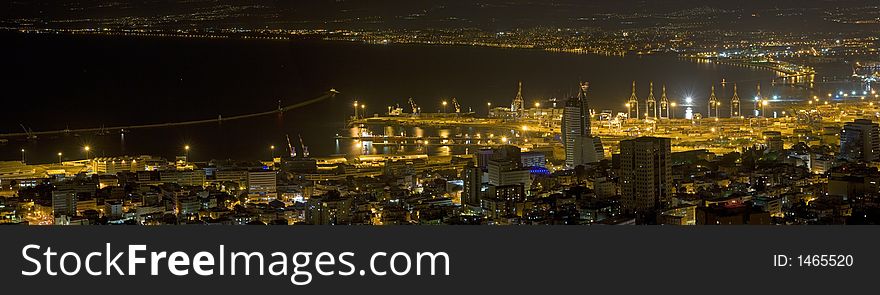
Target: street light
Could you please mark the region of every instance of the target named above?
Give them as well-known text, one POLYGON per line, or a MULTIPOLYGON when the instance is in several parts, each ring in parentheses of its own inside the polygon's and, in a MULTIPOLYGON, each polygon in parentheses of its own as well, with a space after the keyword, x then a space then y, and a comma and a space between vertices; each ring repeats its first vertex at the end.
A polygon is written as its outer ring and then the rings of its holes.
POLYGON ((84 146, 83 150, 85 151, 87 161, 90 157, 89 158, 90 154, 90 146, 84 146))
POLYGON ((57 155, 59 159, 59 164, 63 163, 62 156, 63 155, 62 152, 58 152, 57 155))
POLYGON ((445 101, 442 101, 443 113, 447 113, 446 112, 447 101, 443 100, 445 101))
POLYGON ((490 114, 491 112, 491 107, 492 103, 491 102, 487 102, 487 114, 490 114))
POLYGON ((184 148, 185 152, 185 156, 184 161, 187 162, 188 162, 188 155, 190 150, 190 146, 189 145, 185 145, 184 148))
POLYGON ((272 159, 276 158, 275 157, 274 154, 275 156, 275 147, 274 145, 270 145, 270 147, 272 159))
POLYGON ((25 151, 26 153, 25 149, 21 149, 21 159, 22 159, 21 161, 24 165, 26 162, 26 158, 25 151))
POLYGON ((761 115, 765 117, 766 117, 765 110, 765 105, 766 107, 769 103, 768 100, 763 100, 761 103, 761 115))
POLYGON ((358 117, 358 108, 357 110, 359 103, 358 105, 358 101, 354 101, 353 105, 354 109, 354 119, 357 119, 358 117))
POLYGON ((675 108, 677 104, 676 102, 671 102, 670 105, 670 110, 668 110, 670 118, 670 119, 674 119, 675 108), (672 112, 669 112, 670 111, 672 112))
POLYGON ((540 102, 535 102, 535 108, 539 108, 540 106, 540 102))

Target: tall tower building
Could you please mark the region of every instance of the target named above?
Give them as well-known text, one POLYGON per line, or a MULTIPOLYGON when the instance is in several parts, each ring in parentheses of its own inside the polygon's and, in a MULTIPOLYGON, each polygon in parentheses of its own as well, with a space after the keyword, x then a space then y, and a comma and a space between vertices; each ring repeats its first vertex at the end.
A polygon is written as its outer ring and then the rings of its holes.
POLYGON ((518 85, 518 90, 516 95, 513 101, 512 100, 511 109, 510 107, 511 112, 522 113, 524 110, 524 103, 522 93, 522 82, 520 81, 518 85))
POLYGON ((843 128, 840 133, 840 156, 845 159, 852 161, 871 162, 880 161, 880 126, 868 119, 856 119, 855 121, 845 123, 843 128))
POLYGON ((730 113, 732 118, 742 116, 741 110, 740 99, 738 96, 737 90, 737 86, 734 82, 733 92, 733 96, 731 99, 731 111, 730 113))
POLYGON ((646 109, 645 118, 647 119, 652 118, 656 118, 657 116, 657 110, 656 101, 653 94, 653 82, 650 82, 649 91, 649 95, 646 100, 646 109))
POLYGON ((636 95, 636 83, 637 82, 633 81, 632 86, 632 93, 629 99, 626 104, 627 108, 627 114, 628 118, 639 119, 639 101, 636 95))
POLYGON ((461 203, 466 205, 477 206, 481 205, 480 198, 481 200, 482 178, 482 169, 473 163, 469 163, 464 169, 462 173, 462 177, 464 185, 461 197, 461 203))
POLYGON ((640 137, 633 139, 620 141, 620 183, 623 208, 631 212, 643 212, 661 208, 662 204, 670 198, 673 191, 671 153, 671 142, 670 138, 646 137, 640 137))
POLYGON ((717 98, 715 94, 715 88, 712 84, 711 91, 708 101, 708 117, 713 117, 718 118, 719 116, 719 112, 720 102, 717 98))
POLYGON ((573 122, 572 126, 578 126, 579 132, 583 135, 591 136, 591 116, 587 94, 589 87, 589 82, 583 82, 579 84, 579 91, 576 99, 578 106, 579 115, 571 118, 577 120, 577 122, 573 122))
POLYGON ((563 112, 563 119, 562 124, 563 130, 562 137, 565 150, 566 160, 565 159, 566 167, 570 169, 582 164, 596 162, 602 159, 604 155, 604 151, 600 139, 591 135, 591 118, 587 95, 589 84, 585 82, 580 84, 580 89, 577 96, 567 100, 563 112))
POLYGON ((666 88, 664 84, 662 87, 662 92, 659 104, 659 114, 660 118, 665 119, 671 118, 670 117, 669 113, 670 109, 670 104, 668 98, 666 94, 666 88))

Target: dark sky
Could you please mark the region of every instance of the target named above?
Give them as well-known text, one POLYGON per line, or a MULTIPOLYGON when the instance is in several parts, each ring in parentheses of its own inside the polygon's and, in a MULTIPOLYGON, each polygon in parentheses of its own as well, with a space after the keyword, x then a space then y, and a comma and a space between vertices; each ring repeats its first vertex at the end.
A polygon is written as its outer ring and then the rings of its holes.
POLYGON ((429 28, 470 27, 493 30, 540 26, 594 26, 613 27, 623 22, 636 22, 648 26, 658 21, 669 22, 669 17, 658 20, 655 16, 706 9, 719 9, 714 12, 734 20, 746 16, 753 17, 746 23, 722 21, 717 25, 744 25, 743 29, 768 28, 768 29, 817 30, 829 29, 827 21, 828 13, 851 8, 856 12, 869 14, 880 5, 880 1, 826 0, 745 1, 685 0, 645 1, 619 0, 556 0, 550 1, 530 0, 493 0, 471 1, 445 0, 429 1, 407 0, 386 0, 238 1, 189 0, 185 1, 135 1, 131 0, 109 1, 20 1, 5 1, 0 6, 0 17, 6 24, 32 20, 38 26, 60 27, 129 26, 145 26, 180 28, 194 27, 301 28, 429 28))

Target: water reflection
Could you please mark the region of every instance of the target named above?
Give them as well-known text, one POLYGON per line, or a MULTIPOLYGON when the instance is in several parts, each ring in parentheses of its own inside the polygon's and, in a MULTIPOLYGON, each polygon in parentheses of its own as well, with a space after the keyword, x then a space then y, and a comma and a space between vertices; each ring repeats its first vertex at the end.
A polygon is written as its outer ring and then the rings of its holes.
MULTIPOLYGON (((345 138, 337 138, 336 141, 341 145, 350 147, 344 153, 350 156, 384 154, 408 154, 449 155, 471 153, 480 146, 501 143, 485 138, 483 134, 492 134, 489 138, 494 138, 494 133, 505 133, 509 131, 492 128, 480 128, 466 127, 444 128, 392 125, 359 125, 348 129, 349 136, 345 138)), ((513 136, 520 136, 515 131, 513 136)))

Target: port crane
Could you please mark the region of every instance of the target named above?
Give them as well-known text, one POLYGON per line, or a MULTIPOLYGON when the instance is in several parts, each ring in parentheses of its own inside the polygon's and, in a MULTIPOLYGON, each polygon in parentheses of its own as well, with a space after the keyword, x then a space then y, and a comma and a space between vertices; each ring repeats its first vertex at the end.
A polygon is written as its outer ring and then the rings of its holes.
POLYGON ((26 137, 28 140, 32 140, 36 139, 37 136, 33 134, 33 133, 32 129, 25 127, 22 123, 18 124, 20 125, 26 135, 26 137))
POLYGON ((291 158, 295 158, 296 156, 296 151, 294 147, 292 145, 290 140, 289 135, 286 135, 286 139, 288 144, 289 149, 291 158))
POLYGON ((302 150, 302 154, 305 158, 309 157, 309 154, 308 147, 305 145, 301 135, 299 135, 299 138, 302 150))
POLYGON ((460 113, 461 111, 461 107, 459 103, 457 101, 453 96, 452 101, 456 113, 460 113))
POLYGON ((414 101, 412 97, 410 97, 408 101, 412 110, 412 111, 413 114, 417 114, 419 109, 417 105, 414 101))

